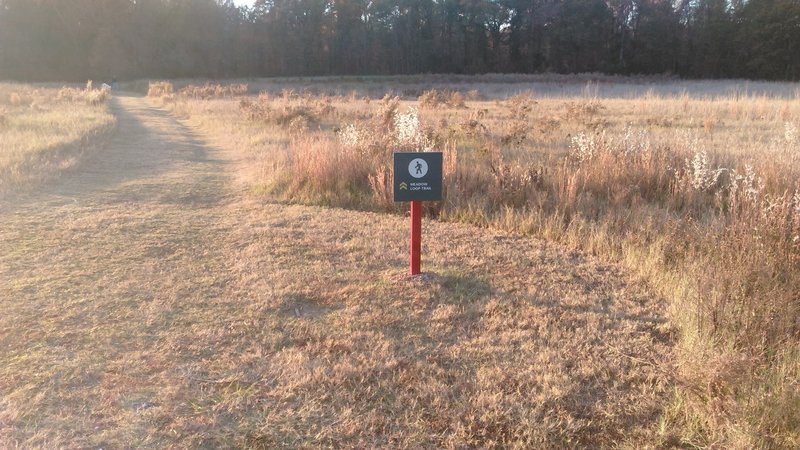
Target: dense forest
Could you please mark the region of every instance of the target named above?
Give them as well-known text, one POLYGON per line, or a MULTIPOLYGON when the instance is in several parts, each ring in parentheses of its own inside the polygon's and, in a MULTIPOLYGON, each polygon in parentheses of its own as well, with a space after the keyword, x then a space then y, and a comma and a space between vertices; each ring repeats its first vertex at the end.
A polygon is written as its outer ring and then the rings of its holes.
POLYGON ((32 81, 164 77, 230 77, 351 74, 474 73, 599 72, 625 74, 670 74, 698 78, 737 77, 800 80, 800 0, 277 0, 258 0, 253 7, 238 7, 229 0, 0 0, 0 78, 32 81))

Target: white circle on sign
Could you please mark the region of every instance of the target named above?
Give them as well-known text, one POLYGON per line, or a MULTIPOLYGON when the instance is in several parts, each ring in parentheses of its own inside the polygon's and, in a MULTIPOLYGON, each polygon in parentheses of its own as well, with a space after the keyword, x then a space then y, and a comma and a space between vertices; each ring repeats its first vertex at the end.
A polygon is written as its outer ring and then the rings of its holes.
POLYGON ((412 160, 409 166, 409 172, 412 177, 417 178, 422 178, 427 174, 428 170, 428 164, 424 159, 420 158, 415 158, 417 159, 412 160))

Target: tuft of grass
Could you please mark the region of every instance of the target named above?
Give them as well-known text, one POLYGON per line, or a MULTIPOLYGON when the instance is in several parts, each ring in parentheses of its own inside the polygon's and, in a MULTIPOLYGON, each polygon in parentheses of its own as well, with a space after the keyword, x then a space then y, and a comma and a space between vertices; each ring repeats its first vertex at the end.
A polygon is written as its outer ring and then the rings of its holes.
POLYGON ((324 203, 342 206, 358 207, 364 202, 363 195, 367 191, 372 162, 368 159, 355 147, 341 146, 329 139, 309 138, 300 138, 293 141, 288 149, 289 159, 287 166, 289 170, 284 180, 286 194, 298 200, 305 201, 320 200, 324 203))

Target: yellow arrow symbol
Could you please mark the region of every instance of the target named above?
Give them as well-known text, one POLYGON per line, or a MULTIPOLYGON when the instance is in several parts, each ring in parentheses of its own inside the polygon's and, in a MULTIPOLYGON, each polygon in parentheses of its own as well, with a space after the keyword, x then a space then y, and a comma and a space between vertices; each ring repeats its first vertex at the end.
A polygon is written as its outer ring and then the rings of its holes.
POLYGON ((400 190, 407 190, 408 188, 408 187, 407 183, 403 182, 401 182, 399 186, 400 190))

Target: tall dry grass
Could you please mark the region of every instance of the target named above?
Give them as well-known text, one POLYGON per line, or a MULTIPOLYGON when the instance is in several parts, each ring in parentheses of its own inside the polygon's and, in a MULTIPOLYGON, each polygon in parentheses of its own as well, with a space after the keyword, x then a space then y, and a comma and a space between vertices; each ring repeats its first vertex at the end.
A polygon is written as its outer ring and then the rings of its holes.
POLYGON ((147 96, 150 97, 158 98, 174 94, 175 90, 173 84, 168 81, 157 81, 153 82, 150 82, 147 92, 147 96))
POLYGON ((113 128, 115 120, 108 108, 109 92, 101 89, 66 87, 61 88, 24 85, 0 84, 0 194, 27 188, 44 181, 76 165, 98 137, 103 135, 113 128))
MULTIPOLYGON (((181 99, 187 99, 204 100, 220 98, 230 98, 242 96, 247 94, 249 89, 248 85, 244 83, 220 84, 206 82, 205 84, 199 85, 190 84, 182 87, 177 87, 170 81, 149 81, 146 93, 148 97, 160 99, 163 103, 173 103, 181 99)), ((138 88, 138 83, 134 88, 138 88)))
POLYGON ((741 89, 700 83, 675 93, 659 88, 632 95, 621 85, 602 88, 621 95, 603 98, 595 84, 576 94, 540 96, 528 91, 493 101, 466 100, 462 108, 443 108, 441 91, 406 100, 390 94, 378 102, 353 96, 268 95, 236 105, 231 102, 190 102, 186 109, 210 128, 217 113, 236 123, 233 138, 249 151, 259 169, 252 182, 286 200, 390 211, 399 210, 391 200, 391 152, 400 150, 436 148, 445 152, 445 202, 428 205, 428 212, 444 220, 462 221, 538 235, 630 266, 671 302, 669 314, 676 331, 676 366, 661 368, 669 372, 676 386, 675 400, 665 408, 661 424, 662 438, 680 445, 750 448, 794 448, 800 443, 800 153, 797 126, 800 109, 795 99, 742 93, 741 89), (293 130, 291 117, 305 117, 304 110, 315 124, 299 133, 293 130), (328 101, 337 114, 313 114, 315 103, 328 101), (708 96, 709 91, 737 94, 708 96))
POLYGON ((191 85, 180 90, 181 94, 188 97, 198 99, 204 99, 241 96, 247 94, 248 90, 248 84, 232 84, 224 85, 207 83, 201 86, 191 85))

